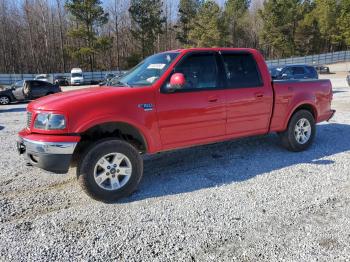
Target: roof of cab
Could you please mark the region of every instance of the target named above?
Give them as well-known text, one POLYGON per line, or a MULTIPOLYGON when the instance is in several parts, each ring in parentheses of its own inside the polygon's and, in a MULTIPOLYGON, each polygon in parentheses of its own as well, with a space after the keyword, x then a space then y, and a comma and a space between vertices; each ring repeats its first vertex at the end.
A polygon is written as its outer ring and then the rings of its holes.
POLYGON ((221 47, 215 47, 213 48, 194 48, 178 49, 166 51, 165 53, 168 52, 180 52, 187 53, 185 52, 203 51, 242 51, 255 52, 259 52, 255 49, 249 48, 239 48, 221 47))

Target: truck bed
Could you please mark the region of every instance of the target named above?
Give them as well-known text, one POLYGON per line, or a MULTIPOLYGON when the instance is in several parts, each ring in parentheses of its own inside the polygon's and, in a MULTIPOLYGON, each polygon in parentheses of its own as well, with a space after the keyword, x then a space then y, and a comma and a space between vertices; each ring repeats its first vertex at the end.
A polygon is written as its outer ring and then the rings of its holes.
POLYGON ((295 111, 295 109, 302 105, 305 107, 305 104, 311 109, 317 122, 321 122, 329 119, 334 112, 330 109, 331 104, 330 102, 333 96, 331 83, 329 79, 313 80, 309 80, 278 80, 272 81, 275 101, 273 111, 270 127, 270 131, 282 131, 286 129, 288 123, 287 120, 290 119, 290 115, 295 111))

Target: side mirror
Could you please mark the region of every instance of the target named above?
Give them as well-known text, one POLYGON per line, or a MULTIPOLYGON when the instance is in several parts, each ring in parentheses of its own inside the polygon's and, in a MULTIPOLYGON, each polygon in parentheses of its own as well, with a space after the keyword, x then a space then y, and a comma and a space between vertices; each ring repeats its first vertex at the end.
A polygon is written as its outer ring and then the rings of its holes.
POLYGON ((288 79, 288 75, 285 73, 283 74, 282 74, 281 78, 284 79, 288 79))
POLYGON ((173 92, 176 90, 182 89, 185 85, 186 82, 185 77, 182 73, 175 73, 171 76, 170 81, 168 91, 173 92))

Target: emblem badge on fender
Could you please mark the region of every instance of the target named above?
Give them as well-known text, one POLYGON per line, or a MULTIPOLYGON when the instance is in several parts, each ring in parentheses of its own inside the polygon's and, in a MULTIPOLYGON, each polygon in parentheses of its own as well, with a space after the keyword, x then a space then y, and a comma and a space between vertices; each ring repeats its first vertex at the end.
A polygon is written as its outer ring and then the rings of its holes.
POLYGON ((152 111, 153 109, 153 104, 149 103, 145 104, 139 104, 138 106, 139 108, 143 108, 145 112, 146 111, 152 111))

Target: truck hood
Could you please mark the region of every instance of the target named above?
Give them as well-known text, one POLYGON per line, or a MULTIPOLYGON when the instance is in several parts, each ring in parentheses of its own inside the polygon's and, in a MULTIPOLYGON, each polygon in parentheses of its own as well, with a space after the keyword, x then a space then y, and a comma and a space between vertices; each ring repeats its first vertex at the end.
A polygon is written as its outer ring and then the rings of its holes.
POLYGON ((128 92, 132 89, 131 88, 125 87, 95 87, 93 88, 88 88, 71 91, 57 93, 43 97, 32 102, 28 106, 29 110, 58 111, 65 111, 74 110, 74 108, 78 108, 87 102, 90 103, 90 107, 95 101, 104 100, 111 100, 115 99, 115 97, 128 92))

